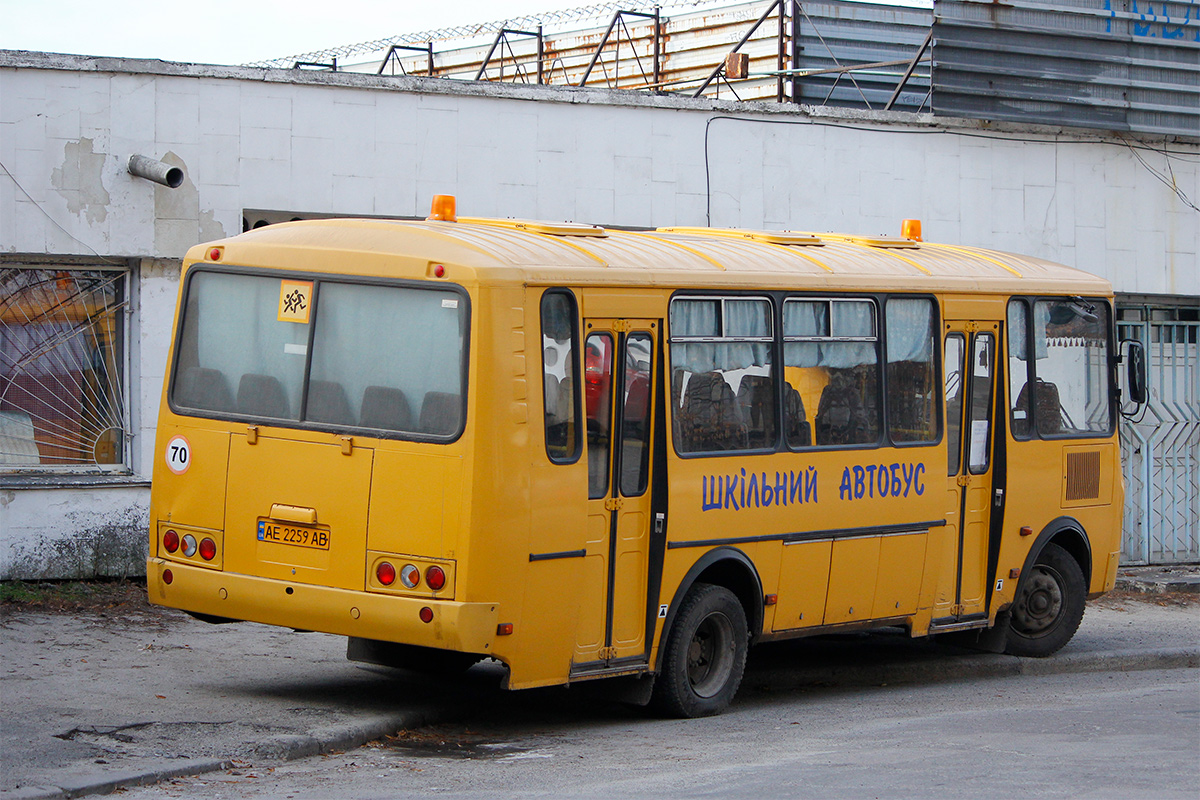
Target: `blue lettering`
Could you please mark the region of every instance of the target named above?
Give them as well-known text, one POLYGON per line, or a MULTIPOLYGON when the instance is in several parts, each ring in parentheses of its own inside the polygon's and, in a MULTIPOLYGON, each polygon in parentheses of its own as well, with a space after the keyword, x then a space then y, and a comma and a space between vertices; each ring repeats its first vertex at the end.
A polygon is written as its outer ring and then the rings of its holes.
POLYGON ((910 464, 904 464, 902 467, 902 472, 904 483, 904 496, 908 497, 911 490, 913 477, 915 470, 910 464))
POLYGON ((737 486, 737 476, 724 476, 724 501, 723 506, 726 510, 731 507, 735 510, 739 510, 740 506, 738 504, 736 492, 737 486))
POLYGON ((860 466, 854 466, 854 473, 855 480, 854 485, 854 493, 855 499, 862 499, 865 495, 866 488, 865 483, 865 470, 860 466))
POLYGON ((721 504, 719 490, 719 480, 716 476, 712 476, 712 491, 709 490, 709 477, 705 475, 702 479, 702 511, 712 510, 721 508, 721 504))
POLYGON ((806 471, 805 492, 805 502, 817 502, 817 471, 815 467, 809 466, 806 471))
POLYGON ((874 479, 876 471, 876 465, 870 465, 865 468, 867 476, 866 482, 868 490, 868 497, 874 497, 874 479))
POLYGON ((761 507, 760 496, 758 489, 758 473, 751 473, 746 497, 745 506, 748 508, 752 499, 755 506, 761 507))
POLYGON ((901 493, 901 481, 897 474, 897 470, 900 469, 900 464, 895 463, 890 466, 891 495, 898 497, 901 493))
POLYGON ((785 506, 788 504, 787 485, 788 481, 787 474, 776 472, 775 482, 773 490, 776 504, 785 506))
MULTIPOLYGON (((746 496, 746 470, 742 468, 739 482, 740 490, 741 507, 748 507, 746 496)), ((738 478, 735 475, 735 480, 738 478)))
POLYGON ((916 492, 918 496, 923 495, 925 488, 920 479, 921 474, 925 471, 925 464, 921 463, 914 466, 914 483, 916 487, 916 492))
POLYGON ((877 486, 879 490, 880 497, 887 497, 890 493, 890 483, 888 475, 887 466, 882 464, 878 466, 877 479, 877 486))
POLYGON ((842 500, 853 499, 853 493, 851 487, 850 472, 849 468, 844 468, 841 483, 839 489, 839 499, 842 500))

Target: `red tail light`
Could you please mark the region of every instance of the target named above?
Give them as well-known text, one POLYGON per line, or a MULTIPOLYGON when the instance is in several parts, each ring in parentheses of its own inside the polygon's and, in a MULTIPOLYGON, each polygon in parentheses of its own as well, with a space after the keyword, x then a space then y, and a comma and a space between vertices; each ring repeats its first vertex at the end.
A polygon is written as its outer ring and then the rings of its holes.
POLYGON ((178 533, 174 530, 167 530, 163 537, 163 547, 170 553, 174 553, 178 550, 180 543, 180 538, 178 533))
POLYGON ((207 538, 202 539, 199 545, 199 551, 200 555, 204 560, 209 561, 213 560, 216 554, 216 544, 214 540, 206 537, 207 538))
POLYGON ((442 589, 445 585, 446 578, 443 569, 435 565, 428 568, 425 575, 426 582, 430 589, 437 591, 442 589))
POLYGON ((434 614, 431 608, 427 607, 423 607, 419 612, 419 616, 422 621, 426 623, 430 623, 433 620, 434 614))
POLYGON ((376 575, 377 579, 382 585, 389 586, 395 581, 396 575, 395 567, 387 562, 382 562, 377 566, 376 575))
POLYGON ((169 569, 165 569, 162 574, 162 578, 164 583, 170 585, 173 581, 173 572, 169 569))

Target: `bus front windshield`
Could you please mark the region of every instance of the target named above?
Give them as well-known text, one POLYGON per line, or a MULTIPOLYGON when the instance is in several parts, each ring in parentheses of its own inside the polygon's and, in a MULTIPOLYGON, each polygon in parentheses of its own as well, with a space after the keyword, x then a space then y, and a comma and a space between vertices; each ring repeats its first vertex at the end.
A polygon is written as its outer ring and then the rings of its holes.
POLYGON ((291 277, 197 271, 188 283, 170 398, 174 407, 204 416, 245 416, 320 427, 333 426, 375 430, 418 438, 456 437, 462 428, 468 316, 466 295, 444 287, 358 283, 330 279, 300 280, 291 277))

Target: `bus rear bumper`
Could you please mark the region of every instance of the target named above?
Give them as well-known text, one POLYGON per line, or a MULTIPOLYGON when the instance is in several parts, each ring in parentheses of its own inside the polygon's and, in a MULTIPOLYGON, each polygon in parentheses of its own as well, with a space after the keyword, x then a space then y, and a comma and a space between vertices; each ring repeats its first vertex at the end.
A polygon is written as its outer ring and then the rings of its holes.
POLYGON ((219 571, 149 557, 146 564, 149 601, 155 604, 213 616, 314 631, 487 655, 492 652, 497 629, 498 605, 491 603, 473 603, 423 598, 411 598, 295 583, 219 571), (433 611, 432 620, 427 624, 420 619, 420 610, 427 607, 433 611), (170 584, 163 582, 163 571, 169 568, 173 578, 170 584))

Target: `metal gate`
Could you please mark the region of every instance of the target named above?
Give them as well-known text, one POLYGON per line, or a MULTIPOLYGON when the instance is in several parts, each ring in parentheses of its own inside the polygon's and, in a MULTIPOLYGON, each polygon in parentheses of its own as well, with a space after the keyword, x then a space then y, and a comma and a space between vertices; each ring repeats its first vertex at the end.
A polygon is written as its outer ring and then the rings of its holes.
POLYGON ((1138 338, 1146 347, 1149 400, 1143 413, 1133 420, 1121 419, 1120 436, 1126 491, 1122 553, 1123 564, 1158 564, 1200 561, 1200 343, 1200 322, 1147 320, 1148 314, 1140 321, 1122 321, 1118 323, 1120 338, 1138 338))

